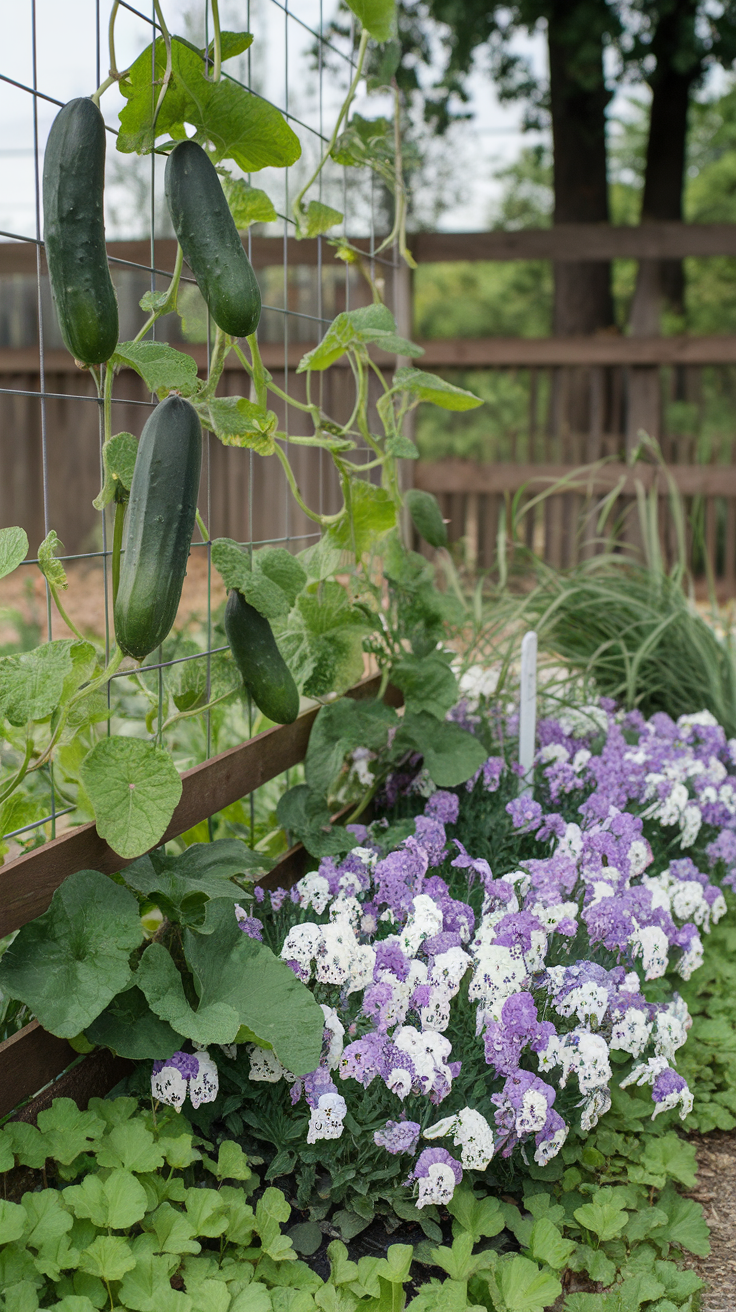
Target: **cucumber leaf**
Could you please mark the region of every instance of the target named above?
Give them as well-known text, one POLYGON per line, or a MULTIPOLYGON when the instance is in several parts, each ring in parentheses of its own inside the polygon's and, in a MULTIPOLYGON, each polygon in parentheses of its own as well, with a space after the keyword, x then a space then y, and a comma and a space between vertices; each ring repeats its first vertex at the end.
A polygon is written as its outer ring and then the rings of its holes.
POLYGON ((224 445, 243 447, 255 450, 258 455, 267 456, 274 453, 273 435, 278 427, 278 420, 274 411, 265 411, 248 399, 239 396, 213 397, 209 401, 194 404, 203 426, 215 433, 224 445))
POLYGON ((313 200, 296 214, 296 235, 299 240, 319 236, 343 220, 343 213, 323 203, 313 200))
POLYGON ((52 528, 39 546, 38 551, 38 567, 51 586, 66 590, 68 586, 67 576, 62 563, 57 558, 57 553, 64 548, 56 532, 52 528))
POLYGON ((335 581, 327 579, 319 589, 309 589, 300 595, 286 625, 277 635, 278 645, 296 681, 308 696, 320 697, 330 692, 341 693, 363 676, 363 637, 370 630, 365 614, 351 605, 345 589, 335 581))
POLYGON ((325 370, 350 349, 363 348, 372 342, 388 353, 410 356, 421 356, 424 349, 397 335, 394 317, 385 305, 379 304, 372 305, 341 313, 333 320, 320 343, 303 357, 296 372, 325 370))
POLYGON ((269 859, 252 852, 238 839, 191 845, 181 856, 170 856, 160 851, 141 857, 125 869, 123 877, 128 887, 153 901, 171 922, 195 926, 209 933, 203 926, 205 906, 209 900, 224 898, 232 903, 244 894, 231 878, 255 869, 262 870, 269 867, 269 859))
POLYGON ((438 719, 423 709, 418 712, 407 712, 400 724, 392 745, 392 756, 396 760, 410 752, 418 752, 423 756, 425 767, 434 783, 441 788, 450 788, 466 781, 485 763, 487 753, 480 740, 456 724, 438 719))
POLYGON ((13 572, 28 554, 29 545, 27 535, 22 528, 15 526, 0 529, 0 579, 13 572))
POLYGON ((326 795, 333 781, 342 767, 346 754, 358 747, 364 747, 371 751, 378 751, 386 745, 389 729, 398 724, 396 712, 381 701, 372 699, 358 700, 345 698, 320 709, 311 732, 305 760, 305 776, 307 784, 317 794, 326 795))
POLYGON ((98 832, 120 856, 131 858, 139 856, 160 841, 171 819, 182 792, 181 780, 168 752, 152 743, 121 736, 113 736, 100 740, 84 759, 80 769, 80 777, 94 810, 98 832))
POLYGON ((276 221, 278 216, 273 204, 265 191, 251 186, 243 179, 236 179, 226 176, 221 179, 226 198, 235 224, 239 231, 247 230, 251 224, 258 222, 266 223, 276 221))
POLYGON ((458 684, 450 665, 451 653, 435 651, 420 657, 408 652, 392 667, 391 681, 403 691, 407 710, 425 711, 443 721, 448 710, 456 703, 458 696, 458 684))
POLYGON ((143 380, 147 388, 161 399, 174 390, 186 397, 195 395, 199 389, 196 363, 192 356, 176 350, 162 342, 146 340, 139 342, 119 342, 110 364, 118 368, 125 366, 133 368, 143 380))
POLYGON ((29 652, 0 658, 0 715, 5 715, 12 725, 21 726, 30 721, 42 721, 50 716, 60 702, 65 690, 65 683, 73 668, 72 648, 80 645, 76 639, 59 639, 41 645, 29 652))
POLYGON ((346 0, 349 9, 354 13, 370 36, 380 42, 386 42, 394 36, 396 31, 396 11, 395 0, 346 0))
POLYGON ((121 493, 129 493, 132 481, 138 447, 138 440, 132 433, 122 432, 112 437, 103 447, 104 482, 103 487, 93 503, 94 509, 101 510, 115 499, 120 499, 121 493))
POLYGON ((264 944, 242 933, 230 908, 221 903, 211 909, 216 931, 208 937, 184 931, 184 949, 187 962, 194 975, 202 1009, 217 1004, 230 1006, 239 1014, 240 1022, 272 1046, 283 1065, 297 1076, 314 1070, 320 1061, 324 1020, 323 1015, 311 992, 297 979, 289 967, 264 944))
POLYGON ((26 1003, 46 1030, 62 1037, 72 1038, 92 1023, 117 993, 127 987, 132 980, 128 957, 143 939, 136 897, 100 872, 86 870, 70 875, 54 893, 48 911, 22 927, 0 962, 0 990, 26 1003))
POLYGON ((453 411, 465 411, 476 408, 483 404, 483 400, 467 390, 458 387, 436 375, 409 367, 402 367, 396 371, 393 381, 394 387, 403 390, 416 397, 420 401, 428 401, 442 408, 453 411))
POLYGON ((266 548, 251 555, 230 538, 214 540, 211 547, 212 560, 228 589, 237 588, 252 606, 268 619, 273 620, 288 615, 297 594, 306 581, 306 575, 298 561, 283 548, 266 548))
POLYGON ((369 550, 378 537, 396 526, 396 507, 388 491, 366 480, 358 479, 350 482, 350 513, 328 531, 328 537, 336 547, 353 552, 357 559, 369 550))

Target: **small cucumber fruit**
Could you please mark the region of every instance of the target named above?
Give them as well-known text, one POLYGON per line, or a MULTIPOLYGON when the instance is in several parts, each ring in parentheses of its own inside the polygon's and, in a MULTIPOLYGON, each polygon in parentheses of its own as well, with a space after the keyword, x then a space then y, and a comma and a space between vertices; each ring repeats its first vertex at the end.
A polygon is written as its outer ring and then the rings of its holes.
POLYGON ((114 624, 118 644, 124 652, 140 662, 164 640, 173 625, 181 595, 194 528, 201 467, 202 441, 200 421, 190 402, 172 394, 156 407, 143 428, 136 459, 127 513, 118 591, 114 607, 114 624))
POLYGON ((412 521, 417 532, 430 546, 437 548, 446 547, 448 542, 447 530, 438 501, 430 492, 413 488, 406 493, 405 499, 412 521))
POLYGON ((261 711, 274 723, 289 724, 295 720, 299 712, 300 698, 295 682, 279 651, 269 621, 248 602, 237 589, 232 589, 228 596, 224 620, 227 639, 246 688, 261 711))
POLYGON ((205 151, 196 142, 189 140, 176 145, 167 159, 165 175, 165 192, 171 220, 185 259, 190 267, 215 323, 231 337, 245 337, 255 332, 260 318, 261 299, 259 286, 235 225, 217 173, 205 151))
POLYGON ((66 103, 53 122, 46 145, 43 174, 44 239, 52 293, 62 338, 74 358, 90 366, 109 360, 118 341, 118 308, 106 254, 103 207, 106 133, 102 115, 91 99, 79 98, 66 103))

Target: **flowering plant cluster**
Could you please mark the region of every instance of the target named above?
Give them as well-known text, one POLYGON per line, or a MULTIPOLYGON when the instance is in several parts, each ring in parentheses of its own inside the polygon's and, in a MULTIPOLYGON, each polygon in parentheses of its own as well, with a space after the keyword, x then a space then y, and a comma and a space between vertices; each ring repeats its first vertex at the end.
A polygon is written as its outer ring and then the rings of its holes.
MULTIPOLYGON (((702 937, 727 909, 708 868, 729 860, 736 845, 736 749, 709 714, 645 719, 605 701, 540 722, 534 797, 518 795, 518 768, 503 755, 493 755, 463 789, 429 791, 422 774, 393 783, 394 825, 351 826, 356 845, 345 858, 327 857, 289 892, 257 890, 251 916, 236 910, 243 933, 268 941, 321 1004, 325 1022, 322 1058, 316 1070, 297 1080, 269 1049, 247 1044, 235 1060, 261 1109, 283 1089, 308 1146, 343 1138, 359 1146, 369 1132, 373 1147, 413 1190, 417 1208, 449 1201, 464 1172, 482 1171, 511 1157, 540 1171, 558 1154, 571 1131, 586 1136, 610 1107, 613 1086, 650 1088, 653 1117, 672 1111, 684 1119, 692 1107, 692 1095, 676 1064, 691 1021, 676 981, 689 978, 703 960, 702 937), (482 843, 468 837, 473 809, 505 796, 482 843), (421 813, 396 825, 396 811, 420 805, 421 813)), ((487 736, 488 722, 461 703, 454 714, 487 736)))

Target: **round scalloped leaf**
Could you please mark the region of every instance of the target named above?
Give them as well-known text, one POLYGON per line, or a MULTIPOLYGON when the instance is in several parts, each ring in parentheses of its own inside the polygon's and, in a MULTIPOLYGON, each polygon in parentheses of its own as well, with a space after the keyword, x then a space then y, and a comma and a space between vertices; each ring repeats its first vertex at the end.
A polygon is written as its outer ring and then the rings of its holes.
POLYGON ((181 780, 168 752, 152 743, 120 736, 113 736, 100 740, 83 761, 80 772, 81 778, 94 810, 98 833, 120 855, 127 858, 137 857, 158 844, 168 826, 182 792, 181 780))
POLYGON ((22 928, 0 962, 0 990, 26 1003, 44 1028, 61 1037, 72 1038, 89 1025, 119 992, 127 987, 132 977, 127 958, 143 939, 137 900, 134 895, 97 871, 84 870, 69 876, 54 894, 48 911, 22 928))

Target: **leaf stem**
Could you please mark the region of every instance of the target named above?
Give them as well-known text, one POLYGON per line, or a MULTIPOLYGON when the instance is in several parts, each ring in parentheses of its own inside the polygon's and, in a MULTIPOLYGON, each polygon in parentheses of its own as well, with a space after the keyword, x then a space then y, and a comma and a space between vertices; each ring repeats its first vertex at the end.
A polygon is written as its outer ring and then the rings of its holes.
POLYGON ((113 608, 115 606, 119 587, 121 555, 125 512, 125 501, 116 499, 113 533, 112 560, 112 586, 113 608))
POLYGON ((337 514, 328 516, 320 514, 311 510, 304 501, 301 495, 292 469, 288 458, 277 441, 274 445, 274 451, 283 467, 292 493, 297 503, 308 518, 324 527, 334 525, 344 518, 345 508, 337 514))
POLYGON ((215 706, 239 690, 236 684, 226 692, 213 699, 200 707, 196 707, 186 711, 180 712, 172 716, 161 725, 161 734, 172 725, 181 720, 209 712, 215 706))
POLYGON ((211 357, 207 384, 203 390, 200 399, 205 400, 213 396, 223 371, 225 361, 232 347, 232 339, 217 326, 214 346, 211 357))
POLYGON ((54 584, 47 577, 46 579, 55 605, 62 620, 80 641, 86 641, 84 636, 70 618, 60 600, 58 590, 54 584))
POLYGON ((183 252, 181 247, 177 242, 177 250, 174 269, 165 302, 157 309, 153 310, 148 319, 133 340, 136 343, 142 340, 150 329, 161 316, 176 309, 179 284, 183 265, 183 252))
MULTIPOLYGON (((267 395, 269 380, 262 359, 256 334, 254 333, 246 338, 252 356, 252 377, 256 392, 256 402, 262 410, 267 410, 267 395)), ((241 353, 241 359, 245 360, 241 353)))
POLYGON ((196 522, 202 536, 204 542, 207 543, 210 541, 210 535, 203 521, 198 508, 196 509, 196 522))
POLYGON ((0 805, 4 802, 20 784, 28 771, 30 761, 33 749, 33 741, 32 737, 28 737, 26 743, 26 750, 24 760, 16 775, 0 794, 0 805))
POLYGON ((369 37, 368 32, 364 29, 361 34, 354 76, 352 80, 345 100, 340 110, 329 142, 316 170, 298 194, 293 204, 293 211, 298 219, 302 211, 302 203, 304 196, 317 179, 328 160, 336 142, 340 128, 348 113, 362 75, 363 68, 369 37))
POLYGON ((114 0, 111 10, 108 28, 108 36, 110 67, 109 72, 111 77, 116 80, 123 75, 118 72, 116 60, 114 32, 116 19, 120 3, 120 0, 114 0))
POLYGON ((219 0, 211 0, 211 8, 213 21, 214 35, 214 59, 212 76, 212 80, 215 84, 220 80, 221 72, 221 36, 219 12, 219 0))
MULTIPOLYGON (((159 21, 166 49, 166 66, 165 71, 153 116, 151 130, 152 134, 151 147, 155 144, 156 130, 156 122, 171 79, 173 69, 172 60, 172 45, 171 36, 166 25, 161 6, 160 0, 154 0, 155 13, 159 21)), ((154 38, 154 50, 155 48, 155 36, 154 38)))

